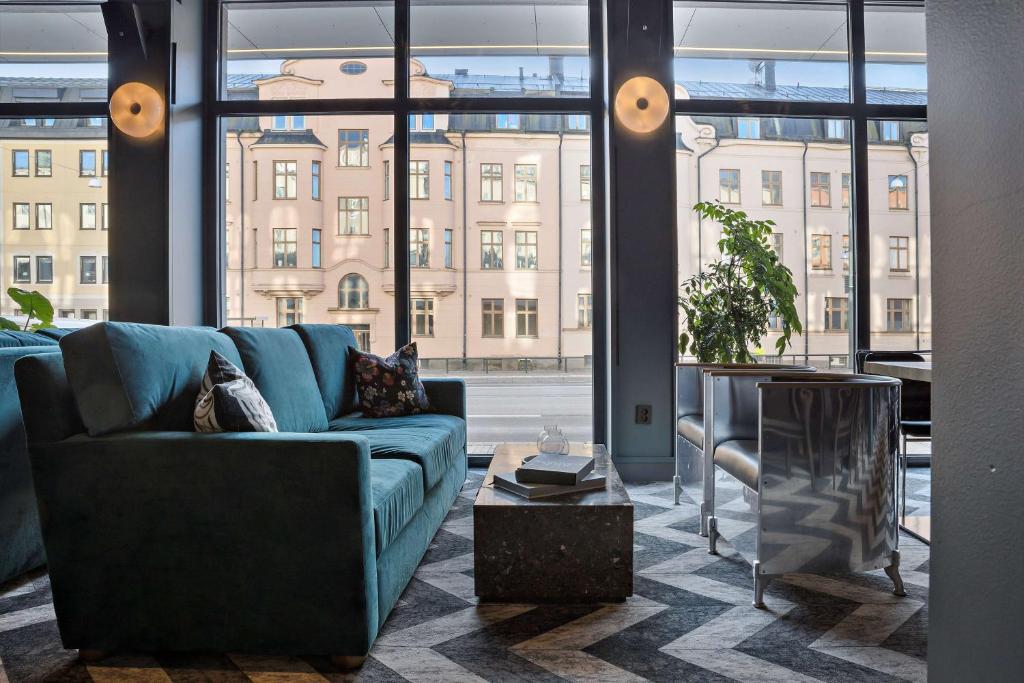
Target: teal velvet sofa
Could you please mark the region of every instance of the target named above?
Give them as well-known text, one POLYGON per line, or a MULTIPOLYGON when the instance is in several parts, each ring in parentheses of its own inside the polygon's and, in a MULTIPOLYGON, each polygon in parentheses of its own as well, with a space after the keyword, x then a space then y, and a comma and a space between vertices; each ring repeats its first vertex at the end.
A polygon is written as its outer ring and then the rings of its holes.
POLYGON ((218 651, 263 654, 327 655, 354 662, 366 654, 466 479, 465 389, 458 379, 425 379, 431 413, 398 418, 371 419, 356 412, 356 392, 345 357, 356 341, 348 327, 300 324, 287 329, 181 328, 105 322, 68 335, 59 342, 63 354, 26 356, 15 365, 58 623, 64 647, 94 651, 218 651), (191 411, 212 348, 246 371, 269 403, 281 432, 203 434, 192 431, 191 411))
POLYGON ((28 332, 0 331, 0 585, 28 571, 44 564, 45 560, 22 421, 22 415, 14 378, 14 366, 16 361, 25 355, 60 352, 56 340, 50 336, 28 332))

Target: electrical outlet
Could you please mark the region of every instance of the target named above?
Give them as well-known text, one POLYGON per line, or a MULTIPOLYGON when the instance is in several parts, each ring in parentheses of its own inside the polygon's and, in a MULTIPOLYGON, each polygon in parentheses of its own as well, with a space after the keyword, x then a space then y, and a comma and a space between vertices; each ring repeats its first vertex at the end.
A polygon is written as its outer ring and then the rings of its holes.
POLYGON ((648 404, 639 404, 636 406, 635 419, 636 424, 645 425, 651 424, 652 406, 648 404))

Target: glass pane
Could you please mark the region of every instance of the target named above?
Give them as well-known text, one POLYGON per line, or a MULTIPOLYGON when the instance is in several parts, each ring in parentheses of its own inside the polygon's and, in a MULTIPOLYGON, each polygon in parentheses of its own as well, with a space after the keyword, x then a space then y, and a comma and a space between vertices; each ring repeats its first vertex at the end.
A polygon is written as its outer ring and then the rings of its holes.
POLYGON ((529 3, 459 2, 455 0, 412 0, 410 87, 413 96, 432 97, 586 96, 590 91, 589 72, 588 9, 586 0, 543 0, 529 3))
MULTIPOLYGON (((23 119, 0 119, 0 210, 4 211, 0 224, 7 227, 0 236, 2 292, 11 286, 38 290, 50 300, 59 318, 57 325, 70 326, 63 318, 83 318, 82 310, 105 311, 109 310, 107 278, 104 270, 98 278, 96 263, 105 263, 107 258, 107 191, 109 178, 80 174, 81 156, 100 158, 107 147, 105 118, 100 126, 88 126, 86 119, 57 119, 48 127, 25 127, 23 119)), ((0 315, 8 317, 15 313, 16 305, 5 295, 0 300, 0 315)), ((5 100, 9 86, 0 78, 0 102, 5 100)))
POLYGON ((870 121, 869 126, 869 168, 868 189, 870 209, 871 249, 871 348, 878 350, 927 350, 932 348, 929 185, 929 149, 926 122, 886 122, 870 121), (886 128, 885 123, 891 123, 899 132, 893 141, 874 134, 886 128))
POLYGON ((881 104, 927 104, 926 42, 924 7, 900 7, 891 5, 866 6, 865 17, 866 66, 867 102, 881 104))
MULTIPOLYGON (((8 91, 3 102, 46 102, 107 101, 107 32, 103 22, 99 4, 72 3, 62 4, 0 4, 0 77, 4 82, 0 88, 8 91)), ((53 119, 39 119, 37 125, 44 126, 53 119)))
POLYGON ((676 99, 699 99, 710 98, 849 102, 849 83, 846 5, 842 2, 821 2, 812 4, 777 2, 716 2, 681 0, 674 3, 676 99))
POLYGON ((770 242, 783 264, 790 269, 798 292, 796 304, 805 334, 793 336, 781 362, 774 347, 781 327, 771 315, 769 332, 752 353, 767 362, 809 363, 820 368, 844 369, 850 367, 850 330, 852 318, 848 249, 844 248, 850 234, 851 212, 847 186, 851 165, 851 150, 848 139, 836 138, 836 120, 697 116, 677 116, 677 187, 680 284, 722 257, 717 246, 722 232, 718 225, 698 218, 692 207, 698 201, 721 201, 729 208, 746 212, 754 220, 772 219, 776 225, 770 242), (741 134, 756 129, 757 136, 741 134))
MULTIPOLYGON (((229 99, 302 99, 393 98, 394 56, 394 3, 387 0, 372 0, 364 2, 275 3, 269 2, 239 2, 225 4, 225 42, 222 95, 229 99)), ((298 130, 309 126, 308 121, 293 121, 298 130)))
POLYGON ((224 205, 226 248, 226 307, 228 324, 263 327, 284 326, 298 321, 360 326, 361 348, 388 353, 394 350, 394 271, 388 268, 385 253, 385 233, 392 225, 392 204, 383 197, 383 159, 392 157, 393 117, 385 115, 322 115, 304 117, 305 130, 283 133, 269 129, 273 117, 241 117, 221 120, 225 158, 224 205), (296 173, 288 178, 295 197, 275 195, 274 166, 283 161, 296 173), (350 158, 354 163, 339 165, 339 158, 350 158))
POLYGON ((545 424, 557 423, 571 440, 592 439, 592 367, 591 202, 580 196, 580 178, 590 163, 590 136, 586 129, 569 128, 565 114, 520 115, 514 143, 492 113, 434 113, 435 125, 451 144, 439 146, 431 133, 411 133, 409 159, 423 163, 430 178, 428 198, 410 201, 413 312, 412 328, 424 373, 466 378, 471 452, 482 444, 506 441, 533 441, 545 424), (449 201, 440 186, 447 162, 451 167, 453 196, 449 201), (517 182, 529 178, 528 201, 517 200, 517 182), (451 238, 452 267, 446 267, 444 249, 451 238), (552 131, 564 131, 562 145, 552 131))

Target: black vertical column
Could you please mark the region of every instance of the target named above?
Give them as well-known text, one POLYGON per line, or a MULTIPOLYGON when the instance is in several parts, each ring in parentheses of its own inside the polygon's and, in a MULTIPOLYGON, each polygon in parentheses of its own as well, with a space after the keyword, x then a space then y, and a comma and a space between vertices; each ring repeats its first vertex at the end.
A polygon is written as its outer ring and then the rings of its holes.
POLYGON ((395 69, 395 101, 397 113, 394 117, 394 241, 394 247, 395 333, 396 348, 407 344, 411 338, 410 319, 410 302, 409 201, 409 128, 407 111, 409 96, 410 21, 410 0, 397 0, 395 6, 396 20, 395 69))
POLYGON ((868 176, 869 172, 868 151, 868 123, 864 113, 866 105, 866 85, 864 21, 864 0, 850 0, 848 7, 851 93, 855 112, 852 128, 853 168, 853 194, 854 198, 852 256, 854 280, 851 313, 853 351, 870 348, 870 242, 868 176))
MULTIPOLYGON (((675 151, 673 118, 670 112, 661 126, 651 133, 637 134, 623 127, 610 112, 610 224, 612 346, 611 357, 611 452, 623 477, 671 476, 674 431, 673 369, 677 331, 676 283, 675 151), (638 405, 651 405, 651 424, 636 424, 638 405)), ((613 104, 618 89, 632 76, 647 76, 659 81, 671 98, 673 93, 672 4, 661 0, 634 0, 608 3, 607 25, 615 28, 608 39, 609 99, 613 104)))

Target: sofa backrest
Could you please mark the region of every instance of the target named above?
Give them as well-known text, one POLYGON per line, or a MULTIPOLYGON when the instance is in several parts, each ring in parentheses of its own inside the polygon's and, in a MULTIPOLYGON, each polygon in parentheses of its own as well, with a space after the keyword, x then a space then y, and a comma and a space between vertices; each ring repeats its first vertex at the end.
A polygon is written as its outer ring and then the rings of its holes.
POLYGON ((350 368, 348 352, 350 347, 358 348, 354 334, 348 326, 329 324, 299 324, 290 326, 302 339, 309 356, 324 405, 328 420, 354 412, 358 408, 354 375, 350 368))
POLYGON ((13 374, 17 382, 17 394, 20 399, 19 422, 23 422, 29 444, 58 442, 85 431, 66 373, 61 352, 55 347, 34 347, 15 361, 13 374))
POLYGON ((57 343, 53 337, 36 332, 18 331, 9 331, 5 330, 0 332, 0 348, 48 346, 55 346, 57 343))
POLYGON ((234 342, 242 361, 242 368, 252 380, 271 408, 280 432, 322 432, 328 429, 328 419, 321 393, 308 353, 300 335, 293 329, 226 327, 221 331, 234 342))
POLYGON ((81 329, 63 337, 60 342, 66 372, 84 425, 91 437, 129 429, 150 429, 192 432, 194 403, 212 350, 216 350, 238 366, 243 363, 231 338, 211 328, 158 326, 133 323, 104 322, 81 329))

